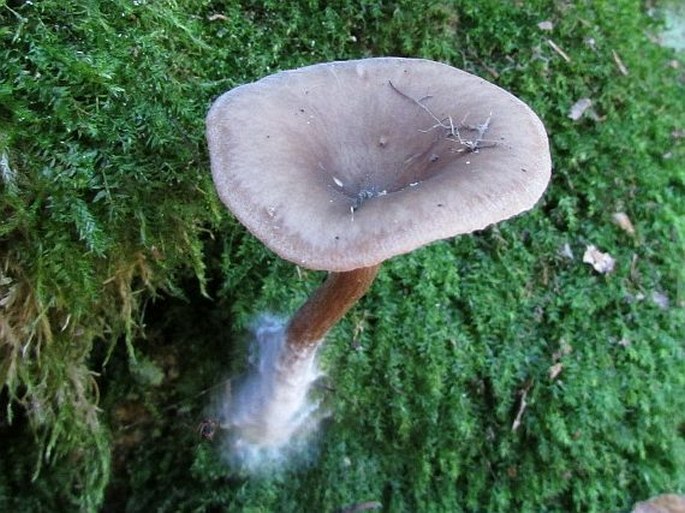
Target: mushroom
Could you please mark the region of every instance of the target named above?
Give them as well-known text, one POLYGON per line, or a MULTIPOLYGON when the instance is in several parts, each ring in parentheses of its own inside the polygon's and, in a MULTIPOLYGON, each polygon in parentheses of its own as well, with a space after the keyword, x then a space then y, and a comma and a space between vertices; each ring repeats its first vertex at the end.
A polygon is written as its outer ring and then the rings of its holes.
MULTIPOLYGON (((294 376, 298 361, 308 366, 326 334, 370 287, 383 261, 433 242, 482 229, 534 207, 550 179, 551 161, 546 133, 541 121, 526 104, 504 90, 480 78, 447 65, 422 59, 371 58, 359 60, 324 63, 281 72, 231 90, 214 101, 207 118, 207 135, 213 178, 220 198, 247 229, 278 255, 300 266, 330 272, 324 283, 282 328, 274 372, 294 376)), ((252 441, 257 444, 283 443, 294 431, 281 425, 266 427, 258 423, 268 421, 273 411, 260 420, 250 417, 252 441)), ((279 393, 269 384, 248 409, 268 409, 279 393)), ((283 417, 289 423, 303 405, 298 403, 283 417)))

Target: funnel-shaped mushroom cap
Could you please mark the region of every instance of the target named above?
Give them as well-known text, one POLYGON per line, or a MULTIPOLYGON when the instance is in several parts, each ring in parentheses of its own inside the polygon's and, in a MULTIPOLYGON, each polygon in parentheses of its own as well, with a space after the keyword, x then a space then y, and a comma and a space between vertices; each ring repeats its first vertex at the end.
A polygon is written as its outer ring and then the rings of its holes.
POLYGON ((290 71, 281 72, 227 92, 214 102, 207 119, 207 134, 213 176, 220 198, 246 227, 281 257, 311 269, 342 271, 371 266, 431 242, 480 229, 533 207, 549 183, 551 163, 547 137, 542 123, 525 103, 485 80, 441 63, 416 59, 376 58, 314 65, 290 71))

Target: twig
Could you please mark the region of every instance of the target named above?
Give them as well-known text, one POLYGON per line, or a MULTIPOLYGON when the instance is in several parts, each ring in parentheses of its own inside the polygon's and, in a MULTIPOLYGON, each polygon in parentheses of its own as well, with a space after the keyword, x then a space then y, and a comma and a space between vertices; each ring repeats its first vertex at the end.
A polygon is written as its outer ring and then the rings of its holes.
POLYGON ((527 399, 527 395, 529 391, 532 386, 532 381, 530 381, 521 392, 521 399, 519 409, 515 419, 512 425, 512 431, 516 431, 520 427, 523 414, 528 406, 527 399))
POLYGON ((447 137, 455 140, 464 147, 456 151, 461 152, 467 151, 476 153, 480 148, 496 146, 497 142, 484 140, 484 136, 489 128, 492 117, 492 113, 489 114, 487 119, 483 123, 473 126, 465 124, 466 116, 460 125, 455 125, 451 116, 441 120, 426 106, 421 102, 432 97, 426 96, 420 100, 416 100, 400 90, 390 81, 388 81, 391 88, 400 95, 417 105, 422 109, 429 114, 436 124, 426 130, 419 130, 422 132, 429 132, 437 128, 441 128, 447 132, 447 137), (460 132, 460 126, 477 133, 476 139, 467 139, 463 138, 460 132), (489 144, 483 145, 484 141, 489 144))
POLYGON ((567 62, 571 62, 571 58, 555 43, 550 39, 547 39, 547 42, 552 49, 556 52, 567 62))
MULTIPOLYGON (((393 90, 403 97, 414 103, 427 112, 437 123, 433 128, 440 127, 447 128, 441 120, 427 107, 419 101, 409 96, 401 91, 390 81, 387 82, 393 90)), ((431 96, 427 96, 422 99, 427 99, 431 98, 431 96)), ((450 120, 451 123, 451 117, 450 120)))
POLYGON ((613 59, 622 75, 627 76, 629 75, 629 72, 627 68, 622 61, 616 51, 612 49, 612 53, 613 59))

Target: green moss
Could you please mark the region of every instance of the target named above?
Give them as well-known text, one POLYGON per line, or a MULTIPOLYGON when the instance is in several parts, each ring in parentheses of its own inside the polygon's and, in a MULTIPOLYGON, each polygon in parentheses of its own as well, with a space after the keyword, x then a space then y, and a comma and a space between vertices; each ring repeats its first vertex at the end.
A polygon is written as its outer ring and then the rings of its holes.
POLYGON ((103 504, 120 511, 268 511, 335 510, 347 504, 377 499, 387 511, 626 511, 632 502, 661 491, 685 491, 685 357, 683 353, 685 222, 682 128, 684 116, 682 70, 668 65, 675 55, 648 40, 657 27, 638 2, 343 2, 46 2, 0 2, 0 212, 0 381, 4 384, 0 430, 7 443, 0 446, 0 509, 17 511, 96 510, 103 504), (374 55, 409 55, 442 60, 483 76, 519 95, 540 114, 551 136, 555 170, 550 188, 534 212, 476 234, 442 242, 386 263, 371 291, 333 332, 321 358, 330 376, 321 393, 332 412, 313 458, 269 477, 251 478, 225 465, 218 453, 219 442, 202 441, 196 431, 216 389, 244 366, 244 332, 257 311, 292 312, 323 277, 279 260, 233 221, 214 197, 205 149, 203 119, 212 98, 231 87, 280 69, 321 61, 374 55), (601 277, 580 261, 586 244, 594 244, 617 259, 615 272, 601 277), (598 119, 569 120, 568 109, 580 98, 591 97, 598 119), (612 213, 626 212, 637 229, 633 237, 612 223, 612 213), (549 33, 536 27, 544 19, 555 24, 549 33), (559 252, 566 243, 574 253, 572 261, 559 252))

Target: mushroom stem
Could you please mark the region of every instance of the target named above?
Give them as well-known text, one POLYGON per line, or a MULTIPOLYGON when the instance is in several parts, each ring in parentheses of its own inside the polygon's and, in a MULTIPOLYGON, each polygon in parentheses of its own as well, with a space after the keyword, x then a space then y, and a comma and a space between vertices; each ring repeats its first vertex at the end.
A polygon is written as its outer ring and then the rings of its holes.
POLYGON ((380 264, 374 266, 361 268, 350 271, 337 273, 330 273, 326 280, 294 315, 287 326, 286 333, 286 344, 288 348, 297 352, 311 350, 322 340, 325 335, 369 289, 379 270, 380 264))

